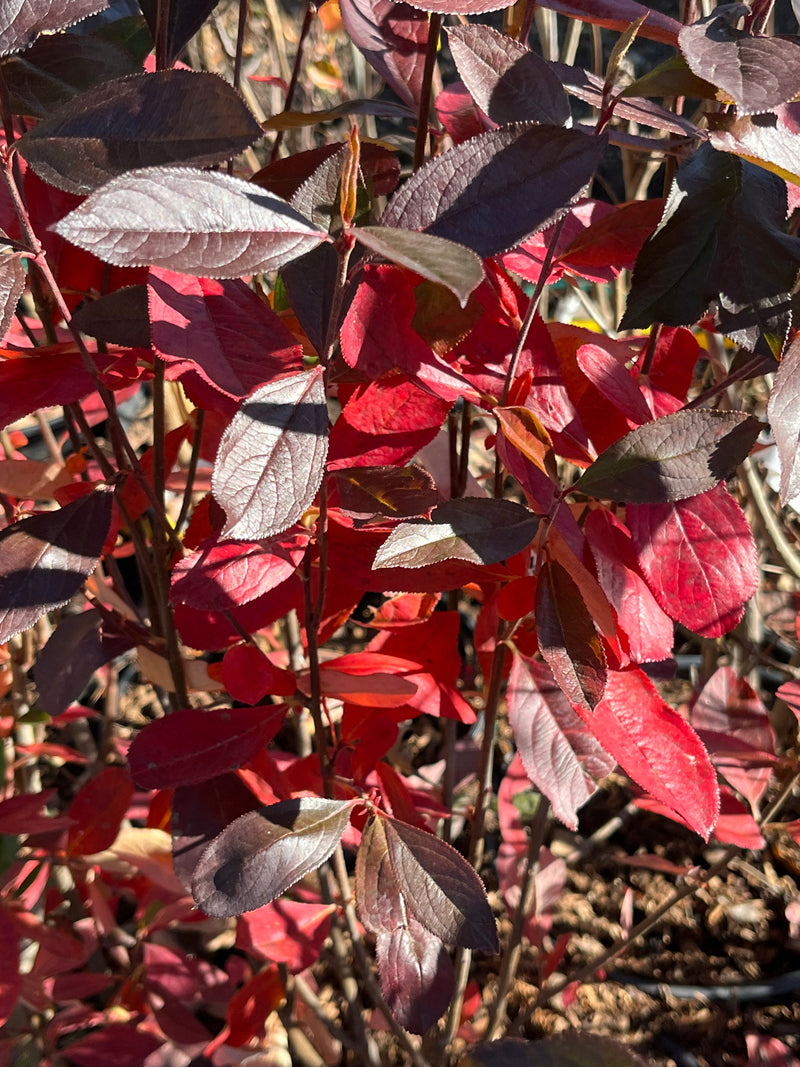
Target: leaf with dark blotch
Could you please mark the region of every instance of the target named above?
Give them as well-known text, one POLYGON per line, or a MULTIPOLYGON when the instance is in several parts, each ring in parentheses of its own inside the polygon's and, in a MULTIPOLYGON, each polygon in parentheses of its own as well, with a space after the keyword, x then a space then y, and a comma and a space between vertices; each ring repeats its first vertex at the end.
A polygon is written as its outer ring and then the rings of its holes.
POLYGON ((272 309, 241 279, 220 280, 195 277, 154 268, 149 275, 147 286, 152 345, 167 365, 166 378, 175 379, 191 368, 215 390, 241 401, 257 387, 302 369, 302 348, 272 309))
POLYGON ((465 498, 445 502, 433 511, 430 522, 408 522, 396 527, 379 549, 375 557, 374 568, 389 567, 422 567, 448 559, 458 559, 479 564, 493 564, 507 559, 526 548, 535 537, 539 521, 528 509, 512 501, 476 498, 465 498))
POLYGON ((458 298, 462 307, 465 307, 470 294, 480 283, 484 276, 483 265, 480 258, 468 248, 432 234, 403 229, 367 226, 354 229, 353 234, 366 248, 391 262, 409 269, 430 281, 444 286, 458 298))
POLYGON ((140 74, 107 82, 74 98, 29 130, 18 142, 18 149, 32 169, 48 183, 74 194, 86 194, 113 177, 139 168, 180 164, 208 167, 234 157, 263 135, 260 127, 237 93, 226 81, 212 73, 173 69, 140 74))
POLYGON ((37 118, 43 118, 76 95, 109 80, 139 73, 141 69, 131 54, 111 42, 100 37, 73 33, 44 35, 22 54, 6 58, 0 65, 8 87, 12 112, 37 118))
POLYGON ((278 535, 299 519, 313 501, 322 480, 327 452, 328 416, 322 369, 318 367, 264 386, 248 397, 224 434, 219 447, 212 479, 212 489, 215 497, 228 517, 220 537, 244 540, 263 540, 278 535))
POLYGON ((408 909, 420 924, 446 944, 496 953, 499 948, 496 926, 483 884, 472 866, 454 848, 431 834, 398 820, 384 817, 384 826, 389 862, 408 909))
POLYGON ((588 731, 545 665, 524 659, 517 653, 513 659, 507 693, 509 722, 526 773, 538 790, 548 797, 556 817, 574 830, 577 826, 577 813, 596 790, 595 782, 613 771, 615 761, 588 731))
POLYGON ((168 788, 202 782, 244 764, 269 743, 282 725, 286 709, 282 704, 251 708, 179 709, 149 724, 138 734, 129 750, 128 759, 133 778, 140 787, 148 789, 168 788))
POLYGON ((397 1022, 412 1034, 424 1034, 446 1011, 452 999, 455 987, 453 964, 445 945, 412 917, 408 916, 405 924, 392 931, 379 933, 376 940, 376 955, 381 989, 388 1006, 397 1022))
POLYGON ((173 864, 176 875, 189 891, 196 866, 209 843, 231 823, 242 815, 259 807, 254 795, 234 772, 227 772, 200 784, 180 786, 174 790, 171 808, 171 833, 173 840, 173 864))
POLYGON ((800 338, 795 338, 784 353, 777 371, 768 403, 767 414, 777 447, 781 465, 780 499, 784 506, 800 494, 800 338))
POLYGON ((534 126, 509 126, 477 136, 423 165, 392 198, 381 220, 381 225, 426 231, 470 247, 483 258, 507 250, 544 225, 568 205, 592 178, 605 150, 606 139, 577 130, 547 125, 534 126))
POLYGON ((0 255, 0 342, 4 338, 14 316, 18 302, 25 288, 26 273, 21 261, 22 253, 11 252, 0 255))
POLYGON ((60 30, 107 7, 109 0, 0 0, 0 56, 23 50, 41 33, 60 30))
POLYGON ((167 167, 133 171, 109 181, 52 228, 62 237, 117 266, 158 266, 204 277, 232 277, 277 269, 328 239, 326 234, 278 198, 240 179, 221 173, 167 167))
POLYGON ((475 24, 448 28, 448 41, 459 75, 478 106, 497 124, 528 121, 564 125, 571 117, 570 107, 561 82, 546 61, 512 38, 484 25, 475 24))
POLYGON ((637 258, 628 304, 620 329, 648 328, 655 320, 672 325, 692 325, 712 306, 721 331, 752 350, 761 334, 782 339, 789 327, 789 303, 800 263, 800 239, 785 232, 787 204, 785 182, 764 168, 703 145, 678 172, 670 190, 660 224, 637 258))
POLYGON ((341 0, 340 6, 342 22, 353 43, 377 72, 403 101, 416 110, 421 92, 428 32, 428 20, 426 16, 406 3, 389 0, 341 0))
POLYGON ((431 475, 420 467, 413 465, 406 467, 383 466, 346 468, 336 470, 333 474, 338 492, 338 507, 352 517, 371 518, 377 515, 392 518, 403 518, 428 514, 440 500, 431 475))
MULTIPOLYGON (((169 17, 166 38, 166 52, 164 62, 171 66, 184 47, 200 28, 220 0, 171 0, 168 7, 169 17)), ((157 33, 157 25, 159 6, 159 0, 138 0, 155 40, 157 33)))
POLYGON ((719 87, 735 102, 740 113, 750 114, 766 112, 794 98, 800 91, 800 43, 793 37, 760 37, 736 28, 733 24, 742 12, 739 5, 725 5, 718 11, 683 28, 679 35, 680 50, 693 73, 719 87))
MULTIPOLYGON (((469 1048, 458 1062, 458 1067, 645 1067, 644 1061, 625 1046, 610 1038, 588 1033, 570 1031, 537 1041, 507 1038, 498 1041, 482 1043, 469 1048)), ((550 0, 542 6, 557 6, 550 0)))
POLYGON ((133 348, 137 347, 150 348, 151 337, 148 313, 147 286, 141 285, 127 286, 93 300, 84 301, 72 314, 72 324, 82 332, 101 341, 133 348))
POLYGON ((233 822, 206 848, 195 870, 192 889, 195 900, 206 914, 216 917, 235 916, 267 904, 326 861, 339 843, 346 828, 354 802, 330 800, 314 797, 304 797, 286 801, 246 814, 233 822))
POLYGON ((723 486, 719 485, 707 493, 674 503, 633 505, 628 507, 626 518, 641 570, 658 603, 668 615, 694 632, 708 638, 721 636, 735 627, 742 617, 745 604, 756 591, 759 579, 758 555, 749 524, 740 506, 723 486))
POLYGON ((598 499, 608 499, 633 503, 659 503, 686 499, 707 491, 729 476, 748 454, 761 430, 761 424, 754 417, 738 412, 725 412, 707 409, 677 411, 635 429, 603 452, 572 488, 598 499))
POLYGON ((98 490, 56 511, 34 515, 13 524, 0 533, 0 643, 4 643, 21 631, 31 626, 43 614, 66 603, 78 590, 95 568, 110 528, 113 502, 113 494, 98 490))
POLYGON ((583 708, 592 709, 603 697, 607 676, 605 655, 600 637, 582 597, 580 588, 561 564, 553 560, 545 560, 538 574, 535 612, 536 632, 540 650, 560 687, 572 703, 583 708))

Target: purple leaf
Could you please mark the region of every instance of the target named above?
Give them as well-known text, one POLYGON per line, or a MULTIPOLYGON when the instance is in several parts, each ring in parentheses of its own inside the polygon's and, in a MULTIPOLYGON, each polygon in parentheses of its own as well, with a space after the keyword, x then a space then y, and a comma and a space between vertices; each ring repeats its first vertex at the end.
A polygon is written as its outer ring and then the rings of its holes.
POLYGON ((382 817, 389 863, 407 908, 418 922, 444 943, 493 953, 499 950, 496 927, 483 884, 472 866, 453 847, 424 831, 396 819, 382 817))
POLYGON ((139 168, 188 163, 198 167, 210 166, 233 157, 262 136, 262 130, 235 90, 213 73, 174 69, 146 73, 109 81, 70 100, 31 129, 18 141, 18 149, 32 169, 48 183, 73 194, 86 194, 113 177, 139 168))
POLYGON ((711 15, 682 28, 679 35, 679 47, 691 71, 721 89, 734 100, 740 113, 750 114, 768 112, 794 98, 800 91, 800 44, 795 37, 759 37, 735 28, 734 24, 742 12, 740 5, 725 5, 711 15))
POLYGON ((493 564, 507 559, 526 548, 532 541, 538 528, 538 519, 526 508, 512 501, 476 498, 465 498, 446 502, 433 510, 430 522, 409 522, 398 525, 380 547, 375 557, 373 567, 423 567, 449 559, 458 559, 477 564, 493 564))
POLYGON ((737 412, 725 412, 707 409, 694 409, 673 412, 633 430, 603 452, 574 485, 573 489, 598 499, 609 499, 634 503, 660 503, 682 500, 706 492, 728 476, 749 453, 762 427, 754 417, 737 412))
POLYGON ((616 763, 588 731, 545 665, 524 659, 518 653, 513 659, 507 693, 510 726, 526 773, 538 790, 550 800, 554 814, 572 829, 577 829, 577 812, 596 790, 595 781, 608 775, 616 763))
POLYGON ((109 0, 0 0, 0 55, 21 51, 41 33, 60 30, 107 7, 109 0))
POLYGON ((574 129, 550 126, 522 126, 505 127, 472 138, 422 166, 392 198, 381 220, 381 225, 426 231, 470 247, 483 258, 507 250, 544 225, 563 208, 589 183, 605 150, 606 139, 574 129))
POLYGON ((313 501, 322 479, 327 451, 328 416, 322 368, 317 368, 262 386, 246 400, 222 437, 212 479, 212 491, 228 517, 220 537, 253 541, 274 537, 298 520, 313 501))
POLYGON ((459 75, 478 106, 497 124, 530 121, 562 126, 572 117, 569 104, 560 80, 546 61, 517 41, 487 26, 477 24, 448 28, 448 41, 459 75))
POLYGON ((415 0, 413 5, 425 11, 444 14, 453 14, 476 15, 506 8, 512 5, 513 0, 415 0))
MULTIPOLYGON (((164 58, 165 63, 171 66, 184 47, 200 28, 217 5, 218 0, 171 0, 168 7, 169 15, 166 39, 166 54, 164 58)), ((154 39, 156 38, 159 0, 139 0, 139 5, 147 21, 154 39)))
POLYGON ((305 797, 281 802, 244 815, 234 821, 206 848, 195 870, 192 893, 205 914, 216 917, 236 916, 246 911, 253 911, 279 896, 295 883, 325 862, 340 842, 355 802, 330 800, 314 797, 305 797))
POLYGON ((775 376, 774 385, 769 397, 767 413, 771 428, 775 438, 781 465, 780 497, 783 506, 800 494, 800 338, 796 338, 788 347, 783 355, 775 376))
POLYGON ((405 3, 388 0, 341 0, 340 8, 343 24, 353 43, 377 72, 403 101, 416 111, 419 101, 422 83, 428 34, 428 20, 426 16, 405 3))
POLYGON ((113 494, 97 490, 56 511, 38 514, 15 523, 0 533, 0 643, 4 643, 21 631, 28 628, 43 614, 66 603, 78 590, 95 568, 110 528, 113 494))
POLYGON ((357 240, 371 251, 396 264, 407 268, 432 282, 445 286, 459 299, 461 307, 465 307, 470 294, 483 280, 484 272, 481 259, 466 247, 430 234, 404 229, 366 226, 354 229, 353 233, 357 240))
POLYGON ((22 253, 11 252, 0 256, 0 342, 4 338, 14 316, 18 302, 25 288, 26 276, 25 270, 21 263, 22 253))
POLYGON ((445 945, 409 914, 405 924, 389 932, 379 932, 376 941, 376 953, 381 990, 394 1017, 409 1032, 422 1035, 443 1015, 451 1002, 455 987, 453 964, 445 945))
POLYGON ((121 288, 96 299, 84 301, 72 314, 72 324, 82 332, 105 342, 133 348, 139 347, 149 349, 151 345, 150 325, 148 315, 147 286, 141 284, 121 288))
POLYGON ((634 0, 540 0, 541 6, 563 14, 569 17, 619 31, 627 30, 630 25, 643 15, 648 16, 639 29, 639 36, 675 46, 681 23, 650 6, 646 6, 634 0))
POLYGON ((116 266, 157 266, 205 277, 231 277, 274 270, 329 239, 326 234, 275 196, 240 179, 220 173, 168 167, 130 172, 109 181, 52 228, 61 236, 116 266))
POLYGON ((180 786, 174 790, 171 809, 171 832, 173 840, 173 864, 176 876, 190 890, 193 875, 202 854, 210 842, 237 818, 259 806, 254 795, 234 772, 227 772, 197 785, 180 786))

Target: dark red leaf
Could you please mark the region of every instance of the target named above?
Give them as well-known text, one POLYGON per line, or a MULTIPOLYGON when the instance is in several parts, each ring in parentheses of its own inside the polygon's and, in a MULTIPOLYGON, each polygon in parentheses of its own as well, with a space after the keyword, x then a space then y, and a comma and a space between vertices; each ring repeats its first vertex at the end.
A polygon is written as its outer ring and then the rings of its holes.
POLYGON ((564 125, 571 117, 570 107, 560 80, 546 61, 517 41, 485 25, 475 24, 448 28, 448 41, 459 75, 478 106, 497 124, 528 121, 564 125))
POLYGON ((455 991, 455 979, 453 965, 445 945, 409 914, 404 925, 400 925, 390 932, 380 932, 376 939, 376 952, 381 990, 394 1017, 409 1033, 424 1034, 447 1010, 455 991))
POLYGON ((172 571, 171 601, 208 611, 222 611, 245 604, 266 594, 295 572, 305 553, 310 535, 303 528, 295 527, 270 540, 251 542, 213 540, 204 542, 199 549, 181 559, 172 571))
POLYGON ((60 826, 66 825, 69 821, 47 815, 41 810, 51 800, 55 792, 53 789, 41 793, 12 796, 0 801, 0 833, 10 835, 20 835, 47 832, 60 826))
POLYGON ((254 634, 293 610, 302 609, 303 601, 302 585, 298 576, 294 574, 272 590, 240 607, 235 608, 226 613, 201 610, 179 604, 175 606, 174 613, 176 625, 186 645, 197 650, 213 650, 225 648, 240 641, 244 632, 254 634))
POLYGON ((0 55, 21 51, 41 33, 60 30, 108 6, 108 0, 22 0, 0 0, 0 55))
POLYGON ((483 258, 506 250, 548 222, 555 213, 569 203, 591 179, 605 149, 605 138, 562 127, 520 125, 487 132, 454 148, 419 168, 391 200, 380 222, 384 225, 423 230, 470 247, 483 258))
POLYGON ((314 797, 304 797, 297 800, 288 800, 242 816, 227 827, 205 850, 195 870, 193 881, 193 894, 199 906, 209 915, 216 917, 233 916, 262 907, 325 862, 339 843, 347 825, 354 802, 330 800, 314 797))
MULTIPOLYGON (((217 5, 218 0, 170 0, 168 11, 169 17, 165 38, 166 52, 164 60, 167 65, 171 65, 189 41, 201 27, 203 23, 217 5)), ((153 39, 156 39, 159 7, 158 0, 140 0, 140 7, 147 20, 153 39)))
POLYGON ((588 731, 545 665, 524 659, 518 653, 513 659, 507 693, 509 721, 525 771, 537 789, 550 799, 555 816, 572 829, 577 828, 577 812, 596 790, 595 782, 609 774, 616 763, 588 731))
POLYGON ((29 627, 44 613, 67 602, 78 590, 95 568, 110 526, 113 497, 107 492, 98 490, 56 511, 43 513, 19 521, 0 532, 0 643, 29 627))
POLYGON ((663 701, 653 684, 641 670, 632 667, 626 671, 609 671, 604 698, 591 713, 581 712, 583 718, 599 742, 617 761, 625 772, 655 798, 680 815, 687 825, 707 840, 719 815, 719 793, 716 774, 705 749, 694 731, 684 719, 663 701))
POLYGON ((390 0, 342 0, 340 7, 343 24, 353 43, 362 53, 370 64, 404 102, 416 110, 421 92, 428 32, 428 18, 406 3, 395 3, 390 0))
POLYGON ((748 454, 761 429, 761 424, 754 417, 738 412, 725 412, 708 409, 693 409, 674 412, 637 428, 605 450, 580 478, 573 488, 599 499, 621 500, 636 504, 678 501, 704 493, 726 478, 748 454))
POLYGON ((621 32, 626 30, 643 15, 648 16, 639 28, 639 36, 673 46, 677 44, 678 34, 681 28, 681 23, 653 8, 639 3, 634 0, 541 0, 541 6, 574 18, 621 32))
POLYGON ((430 522, 408 522, 398 525, 382 545, 375 556, 374 567, 425 567, 451 558, 478 564, 492 564, 508 559, 528 546, 536 534, 539 520, 526 508, 511 501, 493 499, 465 498, 446 502, 433 510, 430 522))
POLYGON ((205 781, 246 762, 272 739, 282 724, 285 710, 282 706, 269 705, 255 708, 181 709, 151 723, 140 732, 131 746, 128 755, 132 776, 141 788, 154 789, 184 785, 205 781))
POLYGON ((740 507, 721 484, 703 495, 673 503, 634 505, 627 508, 627 521, 640 566, 650 588, 662 609, 674 619, 702 636, 717 637, 731 630, 741 619, 745 605, 758 586, 759 572, 756 548, 749 525, 740 507))
POLYGON ((22 978, 19 968, 19 936, 15 927, 7 916, 5 908, 0 907, 0 953, 4 962, 0 975, 0 1025, 5 1023, 17 1005, 22 988, 22 978))
POLYGON ((213 495, 226 512, 227 520, 220 536, 227 539, 262 540, 281 533, 298 520, 313 501, 323 477, 328 441, 328 414, 322 369, 318 367, 263 386, 248 397, 224 434, 217 455, 212 481, 213 495))
POLYGON ((77 1067, 107 1067, 111 1061, 117 1067, 141 1067, 148 1057, 162 1045, 162 1038, 144 1030, 138 1030, 134 1026, 115 1023, 106 1023, 102 1029, 96 1030, 60 1049, 60 1055, 77 1067))
POLYGON ((291 696, 297 691, 297 680, 292 672, 275 666, 255 644, 242 644, 228 649, 223 660, 221 677, 226 689, 233 699, 248 704, 255 704, 267 694, 274 696, 291 696))
POLYGON ((800 48, 795 37, 762 37, 734 28, 741 11, 734 6, 724 5, 720 10, 683 28, 679 35, 680 50, 693 73, 720 88, 733 99, 739 112, 747 114, 768 112, 794 98, 800 91, 800 48))
POLYGON ((388 466, 343 468, 334 472, 338 509, 353 518, 405 518, 428 515, 440 498, 430 474, 419 466, 411 465, 406 467, 388 466))
POLYGON ((258 386, 302 369, 302 349, 276 314, 241 280, 215 280, 178 274, 154 268, 149 274, 148 291, 152 345, 167 365, 167 378, 183 378, 188 371, 194 371, 217 392, 241 401, 258 386))
POLYGON ((107 766, 86 782, 79 791, 69 807, 68 814, 74 821, 68 832, 67 854, 75 856, 92 854, 109 848, 116 838, 133 796, 134 787, 129 773, 123 767, 107 766))
POLYGON ((229 278, 277 269, 328 239, 327 235, 277 197, 236 177, 216 172, 202 172, 174 166, 130 171, 99 188, 53 228, 58 235, 116 266, 156 266, 201 276, 229 278))
POLYGON ((68 101, 28 131, 19 141, 19 149, 31 168, 51 185, 76 194, 86 194, 111 178, 138 168, 175 164, 211 166, 233 157, 262 136, 262 131, 237 92, 221 78, 211 73, 171 68, 108 81, 68 101))

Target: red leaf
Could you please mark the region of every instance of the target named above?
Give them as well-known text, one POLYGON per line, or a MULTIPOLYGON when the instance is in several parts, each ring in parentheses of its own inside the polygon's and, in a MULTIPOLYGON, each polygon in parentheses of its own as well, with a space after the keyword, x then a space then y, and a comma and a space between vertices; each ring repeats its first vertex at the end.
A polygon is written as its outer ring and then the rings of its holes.
POLYGON ((293 527, 269 541, 245 542, 213 539, 205 542, 197 551, 180 560, 173 570, 171 592, 171 601, 208 611, 224 611, 246 604, 267 593, 292 575, 300 564, 311 536, 305 529, 293 527))
POLYGON ((297 691, 297 681, 293 673, 275 666, 260 648, 252 644, 234 646, 227 650, 223 659, 221 677, 226 689, 233 699, 248 704, 255 704, 267 694, 274 696, 291 696, 297 691))
POLYGON ((715 754, 715 746, 706 741, 712 761, 729 784, 744 796, 754 812, 767 787, 772 773, 771 767, 749 763, 746 756, 737 758, 735 752, 725 751, 725 736, 744 742, 751 748, 771 754, 775 753, 775 735, 766 709, 758 696, 745 679, 739 678, 731 667, 723 666, 716 671, 707 682, 692 706, 689 717, 690 724, 702 735, 705 730, 724 736, 717 738, 717 746, 723 749, 722 754, 715 754))
POLYGON ((190 276, 153 268, 149 273, 148 287, 152 344, 157 353, 167 364, 167 379, 184 378, 187 373, 195 373, 212 389, 211 394, 241 400, 259 386, 287 374, 302 371, 302 349, 276 314, 240 279, 221 281, 190 276))
POLYGON ((107 1067, 110 1062, 116 1067, 141 1067, 148 1057, 162 1045, 162 1038, 129 1025, 111 1023, 60 1049, 60 1055, 79 1067, 107 1067))
MULTIPOLYGON (((752 815, 741 801, 728 790, 723 788, 720 793, 720 813, 712 834, 714 839, 726 844, 734 844, 746 849, 759 850, 765 847, 765 841, 752 815)), ((642 797, 634 800, 637 807, 687 825, 688 823, 665 805, 649 797, 642 797)))
MULTIPOLYGON (((254 1038, 263 1039, 267 1017, 285 1001, 285 989, 277 967, 270 967, 256 975, 234 994, 230 1002, 226 1013, 228 1034, 225 1038, 225 1044, 235 1047, 247 1046, 254 1038)), ((223 1029, 220 1038, 226 1033, 223 1029)))
POLYGON ((635 667, 622 671, 609 671, 605 697, 591 713, 581 712, 582 717, 600 743, 617 761, 625 772, 655 798, 680 815, 690 827, 707 840, 719 815, 719 793, 715 772, 705 749, 694 731, 685 720, 662 700, 654 686, 643 672, 635 667))
POLYGON ((318 959, 323 944, 329 932, 331 915, 335 910, 335 905, 297 902, 282 898, 240 917, 237 929, 236 946, 269 961, 286 964, 292 973, 304 970, 318 959))
POLYGON ((151 723, 141 731, 131 746, 128 756, 133 778, 141 788, 155 789, 201 782, 245 763, 274 737, 282 723, 285 710, 282 706, 246 708, 225 708, 210 710, 188 709, 179 710, 151 723))
POLYGON ((756 591, 759 575, 756 549, 750 528, 740 507, 724 486, 720 485, 702 495, 674 503, 632 505, 627 508, 627 521, 640 566, 650 588, 661 607, 674 619, 704 637, 717 637, 731 630, 742 617, 745 604, 756 591))
POLYGON ((381 931, 376 937, 376 954, 382 992, 395 1019, 411 1033, 424 1034, 443 1014, 452 1000, 455 984, 453 965, 448 952, 443 944, 410 915, 404 923, 390 931, 381 931))
POLYGON ((34 834, 60 828, 68 824, 63 820, 44 814, 42 810, 55 794, 55 790, 51 789, 41 793, 17 795, 0 801, 0 833, 12 835, 34 834))
POLYGON ((342 0, 340 7, 343 24, 352 41, 371 65, 403 101, 416 110, 419 102, 428 33, 428 19, 406 3, 394 3, 389 0, 342 0))
POLYGON ((541 0, 543 7, 556 11, 570 17, 622 32, 643 15, 648 15, 639 29, 640 36, 673 46, 677 46, 677 37, 682 25, 672 18, 658 11, 632 0, 541 0))
POLYGON ((584 525, 584 530, 597 568, 598 580, 616 613, 619 626, 628 638, 631 658, 638 663, 663 660, 671 655, 674 637, 672 621, 659 605, 641 575, 629 531, 605 508, 597 508, 590 513, 584 525))
POLYGON ((22 979, 19 969, 19 936, 16 929, 7 916, 5 909, 0 906, 0 957, 3 961, 3 965, 0 969, 0 1025, 5 1023, 16 1006, 22 989, 22 979))
POLYGON ((224 648, 241 640, 242 632, 254 634, 285 615, 292 609, 302 610, 303 592, 299 577, 295 574, 270 591, 242 606, 229 611, 235 624, 219 612, 201 610, 178 604, 174 610, 175 623, 185 644, 191 648, 202 650, 212 650, 224 648))
POLYGON ((67 855, 86 855, 102 851, 113 844, 134 793, 134 786, 126 769, 109 765, 95 776, 87 781, 74 798, 68 812, 75 823, 68 831, 67 855))
POLYGON ((545 665, 514 655, 507 692, 509 720, 525 771, 538 790, 550 799, 554 814, 572 829, 577 829, 577 812, 596 790, 595 780, 610 774, 615 762, 588 731, 545 665))

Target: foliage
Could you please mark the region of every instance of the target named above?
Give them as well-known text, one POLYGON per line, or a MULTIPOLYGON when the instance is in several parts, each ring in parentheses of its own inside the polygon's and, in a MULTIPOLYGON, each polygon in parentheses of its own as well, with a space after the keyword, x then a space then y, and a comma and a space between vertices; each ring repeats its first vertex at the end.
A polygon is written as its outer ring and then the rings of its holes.
POLYGON ((735 629, 759 583, 758 550, 732 480, 756 445, 765 411, 746 409, 736 385, 778 367, 768 412, 781 460, 784 503, 800 486, 793 317, 800 248, 796 234, 799 41, 766 33, 769 4, 727 5, 687 27, 629 0, 514 5, 503 29, 453 18, 445 37, 456 71, 431 110, 432 65, 444 15, 479 16, 497 2, 432 0, 414 8, 385 0, 340 0, 342 28, 399 99, 352 100, 311 115, 285 108, 261 123, 234 83, 176 61, 216 5, 188 0, 142 0, 141 11, 84 0, 0 2, 0 99, 3 123, 0 410, 5 458, 0 464, 0 640, 5 653, 4 798, 0 802, 1 1063, 27 1042, 27 1063, 118 1063, 239 1062, 234 1051, 267 1047, 269 1020, 300 1018, 312 1025, 374 1064, 377 1051, 363 1020, 365 1002, 380 1011, 408 1063, 444 1063, 470 1042, 461 1062, 635 1063, 631 1053, 600 1039, 489 1043, 510 1026, 504 1007, 522 936, 532 942, 544 979, 558 968, 566 945, 547 943, 545 874, 558 893, 559 863, 542 849, 549 812, 572 829, 600 780, 619 767, 640 804, 726 844, 759 847, 776 744, 766 711, 748 683, 724 666, 682 712, 668 705, 649 675, 673 654, 675 624, 708 639, 735 629), (451 773, 438 782, 400 772, 391 756, 400 724, 424 715, 441 719, 448 761, 467 726, 482 740, 465 835, 451 773), (137 663, 161 708, 130 737, 110 720, 93 758, 59 737, 97 712, 81 703, 91 676, 110 677, 123 656, 137 663), (544 57, 527 44, 535 6, 621 33, 603 76, 544 57), (462 1013, 472 953, 499 954, 497 918, 512 915, 495 1001, 473 1026, 462 1013), (663 195, 607 204, 594 177, 622 152, 629 169, 664 160, 663 195), (494 874, 484 862, 498 717, 507 717, 515 749, 496 797, 503 840, 494 874), (333 1025, 304 977, 329 938, 347 1012, 333 1025), (236 952, 223 968, 171 935, 234 917, 236 952), (625 293, 628 301, 592 324, 557 321, 557 294, 625 293), (623 77, 624 56, 637 35, 675 48, 675 56, 633 83, 623 77), (121 415, 126 399, 152 396, 153 441, 138 449, 121 415), (49 462, 27 456, 28 415, 41 409, 49 462), (348 648, 341 628, 368 602, 370 637, 348 648), (317 124, 319 145, 279 156, 295 129, 317 124), (463 622, 473 620, 478 686, 466 678, 463 622), (665 105, 683 96, 703 101, 704 122, 665 105), (532 784, 538 796, 527 831, 515 803, 532 784), (122 573, 135 559, 142 598, 122 573), (388 136, 366 138, 378 115, 388 136), (120 928, 132 908, 135 937, 120 928), (31 1012, 48 1022, 30 1035, 31 1012))

